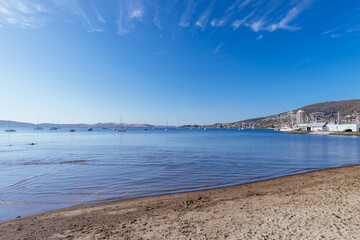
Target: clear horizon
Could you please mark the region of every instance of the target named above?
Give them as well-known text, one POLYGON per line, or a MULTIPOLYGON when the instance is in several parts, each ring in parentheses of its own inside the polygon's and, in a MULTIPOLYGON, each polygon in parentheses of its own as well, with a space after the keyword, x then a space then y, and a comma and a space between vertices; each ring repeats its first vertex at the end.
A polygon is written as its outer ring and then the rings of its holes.
POLYGON ((128 0, 103 2, 98 0, 10 0, 0 2, 0 66, 1 102, 0 119, 34 123, 39 122, 58 122, 66 124, 76 123, 121 122, 121 116, 124 123, 143 123, 162 125, 211 124, 218 122, 231 122, 275 114, 319 102, 357 99, 360 85, 360 41, 360 1, 341 2, 333 0, 325 2, 317 0, 283 1, 275 0, 263 1, 243 0, 223 1, 213 0, 200 2, 195 0, 162 2, 158 0, 128 0))

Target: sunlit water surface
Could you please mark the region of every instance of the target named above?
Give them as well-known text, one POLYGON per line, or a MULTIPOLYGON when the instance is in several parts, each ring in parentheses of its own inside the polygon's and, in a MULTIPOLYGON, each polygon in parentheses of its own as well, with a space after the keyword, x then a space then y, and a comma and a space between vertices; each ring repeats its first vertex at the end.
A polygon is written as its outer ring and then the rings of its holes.
POLYGON ((269 130, 243 130, 209 129, 205 131, 196 129, 192 131, 171 129, 167 132, 162 129, 153 130, 131 129, 124 133, 114 132, 110 129, 96 129, 89 133, 86 128, 80 128, 72 133, 67 129, 37 131, 23 128, 14 133, 7 133, 0 128, 0 220, 15 218, 54 209, 83 204, 135 197, 204 189, 227 186, 331 167, 359 164, 360 138, 347 136, 328 136, 291 134, 276 132, 269 130))

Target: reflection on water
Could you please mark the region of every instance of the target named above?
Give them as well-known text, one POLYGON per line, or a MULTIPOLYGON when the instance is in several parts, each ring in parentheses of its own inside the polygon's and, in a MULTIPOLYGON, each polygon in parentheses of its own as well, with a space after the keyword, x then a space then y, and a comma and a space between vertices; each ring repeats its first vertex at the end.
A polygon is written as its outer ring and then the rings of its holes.
POLYGON ((360 138, 344 136, 324 136, 291 134, 275 132, 271 130, 241 130, 209 129, 205 131, 196 129, 192 131, 171 129, 167 132, 160 129, 156 130, 131 129, 123 133, 114 132, 110 130, 96 129, 91 133, 84 128, 71 133, 66 129, 54 131, 34 131, 30 129, 19 129, 14 133, 6 133, 0 128, 0 220, 37 213, 43 211, 80 204, 141 196, 178 192, 232 185, 318 169, 360 163, 359 154, 360 138))

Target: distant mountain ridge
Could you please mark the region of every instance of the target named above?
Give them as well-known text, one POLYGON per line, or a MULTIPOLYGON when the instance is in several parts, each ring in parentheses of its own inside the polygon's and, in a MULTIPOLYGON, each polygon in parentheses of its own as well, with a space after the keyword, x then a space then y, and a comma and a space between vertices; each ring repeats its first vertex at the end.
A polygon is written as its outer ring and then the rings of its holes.
MULTIPOLYGON (((118 128, 122 126, 124 127, 131 128, 143 128, 148 127, 146 128, 159 127, 166 127, 162 125, 161 125, 141 124, 129 124, 125 123, 121 124, 115 123, 104 123, 88 124, 84 123, 76 124, 62 124, 42 123, 38 124, 28 123, 24 122, 10 121, 11 128, 22 127, 34 127, 38 126, 44 128, 49 128, 55 126, 65 128, 89 127, 108 128, 118 128)), ((7 128, 9 123, 9 120, 0 120, 0 127, 5 128, 3 127, 7 128)))
POLYGON ((203 127, 228 128, 235 128, 248 127, 265 128, 286 126, 291 124, 292 119, 295 121, 295 115, 298 110, 303 110, 306 115, 307 122, 335 122, 337 119, 337 113, 340 112, 340 119, 341 123, 355 123, 358 113, 360 114, 360 99, 352 99, 354 100, 331 101, 324 102, 307 105, 297 109, 293 111, 292 117, 290 111, 264 117, 256 118, 249 119, 230 123, 219 123, 208 125, 203 127))

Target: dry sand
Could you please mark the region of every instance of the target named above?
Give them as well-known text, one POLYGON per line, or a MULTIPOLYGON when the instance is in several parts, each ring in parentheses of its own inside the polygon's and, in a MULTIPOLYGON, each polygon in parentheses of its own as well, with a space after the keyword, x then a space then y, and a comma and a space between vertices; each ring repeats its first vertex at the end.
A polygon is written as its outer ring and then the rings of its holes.
POLYGON ((226 188, 142 198, 62 209, 0 223, 0 239, 7 239, 360 239, 360 166, 353 166, 312 172, 226 188))

